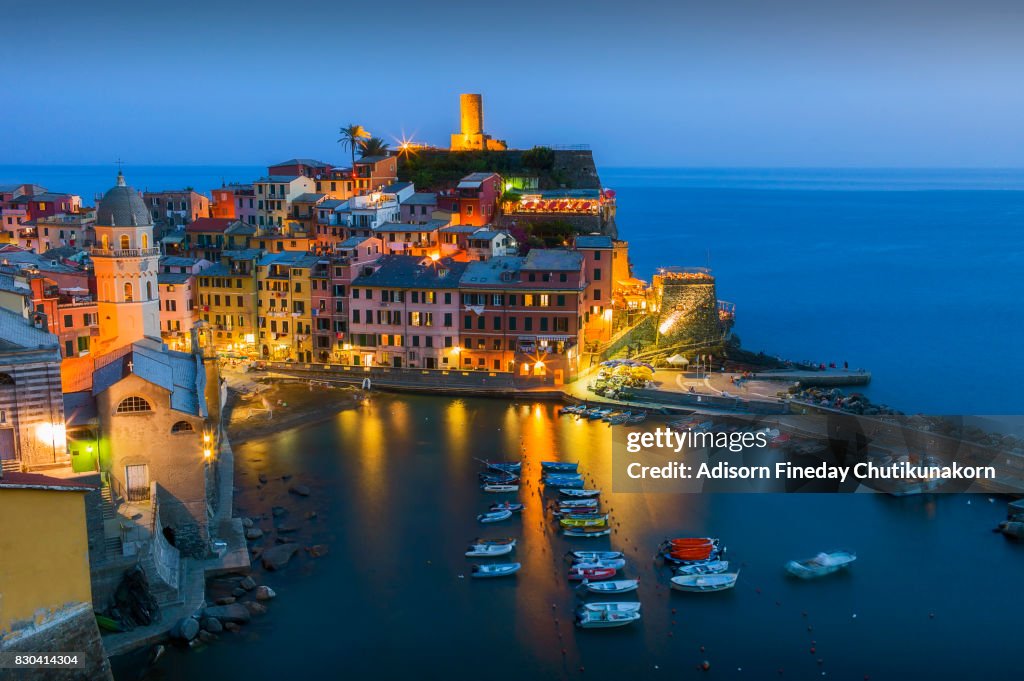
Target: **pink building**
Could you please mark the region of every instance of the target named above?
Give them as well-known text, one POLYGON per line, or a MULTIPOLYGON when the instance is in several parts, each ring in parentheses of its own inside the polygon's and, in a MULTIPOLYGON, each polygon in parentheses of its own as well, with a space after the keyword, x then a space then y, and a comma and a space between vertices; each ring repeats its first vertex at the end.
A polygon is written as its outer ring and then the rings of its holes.
POLYGON ((318 261, 311 274, 311 304, 312 308, 314 360, 322 362, 351 363, 351 345, 348 341, 348 296, 352 279, 360 274, 360 268, 374 262, 383 255, 383 248, 379 239, 371 237, 354 237, 337 245, 335 249, 318 261))
POLYGON ((359 275, 352 281, 349 299, 350 306, 349 333, 353 364, 368 366, 379 365, 433 369, 458 366, 459 282, 467 264, 445 259, 435 261, 428 257, 387 255, 372 264, 359 267, 359 275))

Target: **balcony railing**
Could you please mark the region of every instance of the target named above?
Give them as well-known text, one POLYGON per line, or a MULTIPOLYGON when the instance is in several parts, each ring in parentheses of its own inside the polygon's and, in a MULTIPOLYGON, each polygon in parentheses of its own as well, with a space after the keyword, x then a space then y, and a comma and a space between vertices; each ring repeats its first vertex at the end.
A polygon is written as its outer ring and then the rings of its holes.
POLYGON ((94 256, 109 257, 119 257, 123 258, 159 256, 161 251, 157 248, 135 249, 106 249, 98 247, 93 247, 91 254, 94 256))

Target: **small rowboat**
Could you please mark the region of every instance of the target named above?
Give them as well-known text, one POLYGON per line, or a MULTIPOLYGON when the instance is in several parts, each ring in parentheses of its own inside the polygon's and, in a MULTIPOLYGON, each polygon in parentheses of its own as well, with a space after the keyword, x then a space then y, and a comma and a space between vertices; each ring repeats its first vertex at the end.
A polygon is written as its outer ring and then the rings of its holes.
POLYGON ((558 487, 560 492, 564 489, 582 489, 585 483, 582 479, 576 480, 567 480, 561 479, 556 481, 546 480, 544 481, 546 485, 553 487, 558 487))
POLYGON ((542 470, 547 471, 558 471, 575 472, 578 467, 578 462, 567 462, 545 461, 541 461, 542 470))
POLYGON ((734 587, 738 578, 738 572, 707 575, 682 575, 671 578, 671 588, 682 591, 693 592, 710 592, 726 590, 734 587))
POLYGON ((481 482, 491 484, 517 484, 520 479, 518 475, 513 473, 505 473, 497 471, 492 472, 487 472, 479 473, 478 477, 481 482))
POLYGON ((583 580, 594 581, 610 579, 617 573, 617 569, 608 567, 582 567, 580 568, 570 568, 568 575, 569 580, 578 581, 583 580))
POLYGON ((599 496, 601 494, 601 490, 578 489, 567 489, 559 489, 559 493, 565 496, 577 498, 590 498, 599 496))
POLYGON ((595 612, 585 611, 578 616, 576 622, 577 626, 583 628, 609 628, 623 626, 630 624, 637 621, 641 618, 640 612, 595 612))
POLYGON ((518 491, 519 487, 518 485, 506 484, 487 484, 482 486, 483 491, 491 493, 505 493, 518 491))
POLYGON ((568 527, 563 530, 564 536, 571 537, 598 537, 610 535, 612 529, 608 527, 568 527))
POLYGON ((544 473, 542 478, 546 481, 550 481, 552 482, 560 480, 582 480, 583 478, 582 474, 572 472, 574 473, 544 473))
POLYGON ((569 553, 574 559, 579 560, 591 561, 600 560, 611 560, 625 557, 622 552, 614 551, 573 551, 569 553))
POLYGON ((786 564, 786 568, 789 573, 803 579, 815 578, 836 572, 851 565, 857 558, 855 553, 843 551, 827 553, 820 553, 814 557, 800 561, 790 561, 786 564))
POLYGON ((561 408, 559 411, 559 415, 576 415, 586 410, 586 407, 582 405, 571 405, 561 408))
POLYGON ((498 563, 483 565, 473 565, 471 576, 475 578, 482 578, 499 577, 512 575, 519 571, 521 567, 521 563, 498 563))
POLYGON ((710 544, 716 545, 720 542, 717 538, 701 537, 694 537, 692 538, 677 538, 666 540, 662 545, 663 547, 682 548, 686 547, 703 546, 710 544))
POLYGON ((628 579, 624 580, 612 580, 593 583, 587 582, 583 584, 588 591, 596 593, 624 593, 633 591, 637 589, 639 580, 633 579, 628 579))
POLYGON ((603 527, 607 525, 608 518, 607 514, 597 516, 569 517, 562 517, 559 522, 564 527, 603 527))
POLYGON ((598 506, 599 502, 596 498, 583 498, 581 499, 568 499, 559 501, 558 503, 561 508, 593 508, 598 506))
POLYGON ((502 545, 473 545, 464 553, 468 557, 484 557, 505 555, 511 552, 514 548, 514 544, 504 544, 502 545))
POLYGON ((469 543, 472 545, 479 546, 499 546, 508 545, 515 546, 518 540, 510 537, 508 538, 486 539, 482 538, 478 538, 469 543))
POLYGON ((512 511, 507 509, 504 510, 496 511, 480 514, 477 516, 477 520, 482 523, 490 523, 497 522, 508 519, 512 516, 512 511))
POLYGON ((631 415, 627 421, 627 423, 636 424, 644 422, 647 418, 647 412, 639 412, 631 415))
POLYGON ((621 601, 619 602, 601 602, 587 603, 582 606, 580 610, 591 612, 639 612, 641 608, 641 602, 636 602, 621 601))
POLYGON ((614 558, 612 559, 590 561, 592 560, 580 560, 573 563, 571 569, 609 568, 620 569, 625 568, 626 560, 623 558, 614 558))
POLYGON ((485 462, 488 469, 510 473, 514 473, 518 474, 520 472, 522 464, 521 462, 485 462))
POLYGON ((513 512, 522 512, 524 508, 524 503, 516 503, 504 502, 502 503, 496 503, 491 505, 489 509, 492 512, 507 510, 513 512))
POLYGON ((729 561, 715 560, 702 563, 697 563, 680 567, 676 569, 676 574, 681 575, 692 575, 713 574, 722 573, 728 571, 729 565, 729 561))

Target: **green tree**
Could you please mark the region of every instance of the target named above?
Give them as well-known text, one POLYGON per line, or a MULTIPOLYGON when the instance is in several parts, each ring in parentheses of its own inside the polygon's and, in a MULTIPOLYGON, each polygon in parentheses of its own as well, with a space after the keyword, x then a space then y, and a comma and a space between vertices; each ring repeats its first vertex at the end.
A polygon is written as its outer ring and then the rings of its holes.
POLYGON ((363 126, 356 124, 351 124, 339 129, 340 136, 338 140, 343 149, 347 149, 351 152, 352 166, 354 167, 356 148, 360 146, 364 140, 367 140, 370 136, 363 126))
POLYGON ((360 157, 387 156, 389 149, 389 145, 382 138, 376 137, 370 137, 359 143, 360 147, 360 157))

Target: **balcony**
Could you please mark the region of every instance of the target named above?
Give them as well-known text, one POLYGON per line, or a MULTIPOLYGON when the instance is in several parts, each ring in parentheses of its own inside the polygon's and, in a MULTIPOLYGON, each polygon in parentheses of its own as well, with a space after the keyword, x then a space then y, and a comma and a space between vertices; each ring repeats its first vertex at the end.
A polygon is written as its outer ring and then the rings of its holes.
POLYGON ((159 256, 161 251, 157 248, 135 249, 106 249, 99 247, 93 247, 91 253, 92 256, 120 258, 133 258, 159 256))

